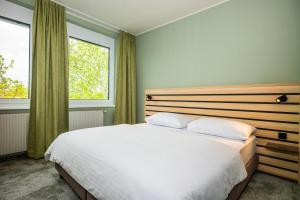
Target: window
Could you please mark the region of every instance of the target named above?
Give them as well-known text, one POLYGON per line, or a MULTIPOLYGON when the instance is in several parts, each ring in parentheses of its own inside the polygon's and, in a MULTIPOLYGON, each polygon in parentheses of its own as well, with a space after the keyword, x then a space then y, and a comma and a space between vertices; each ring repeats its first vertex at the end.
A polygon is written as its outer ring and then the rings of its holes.
POLYGON ((69 46, 69 91, 70 107, 98 107, 113 106, 114 82, 114 39, 73 24, 68 23, 69 46))
POLYGON ((108 92, 108 80, 109 52, 109 48, 105 47, 78 39, 71 37, 69 39, 69 98, 75 100, 108 100, 109 97, 108 92))
MULTIPOLYGON (((103 107, 114 106, 114 42, 114 38, 109 37, 73 24, 67 22, 67 27, 69 39, 69 93, 70 99, 69 103, 70 107, 103 107)), ((31 44, 30 40, 31 34, 31 25, 34 11, 7 1, 0 1, 0 110, 5 109, 29 109, 30 103, 31 49, 31 44)))
POLYGON ((0 1, 0 109, 29 109, 30 88, 31 60, 31 24, 33 15, 33 11, 23 7, 7 1, 0 1))
POLYGON ((15 99, 17 98, 24 99, 28 98, 29 86, 29 65, 30 29, 30 25, 16 22, 5 18, 0 18, 0 83, 0 98, 15 99))

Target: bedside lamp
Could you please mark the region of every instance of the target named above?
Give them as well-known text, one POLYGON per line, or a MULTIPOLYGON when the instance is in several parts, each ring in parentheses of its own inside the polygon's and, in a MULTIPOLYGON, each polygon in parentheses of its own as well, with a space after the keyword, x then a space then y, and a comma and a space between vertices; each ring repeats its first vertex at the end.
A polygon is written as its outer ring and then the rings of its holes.
POLYGON ((288 99, 286 95, 285 94, 280 96, 276 99, 277 104, 278 103, 282 103, 287 102, 288 99))

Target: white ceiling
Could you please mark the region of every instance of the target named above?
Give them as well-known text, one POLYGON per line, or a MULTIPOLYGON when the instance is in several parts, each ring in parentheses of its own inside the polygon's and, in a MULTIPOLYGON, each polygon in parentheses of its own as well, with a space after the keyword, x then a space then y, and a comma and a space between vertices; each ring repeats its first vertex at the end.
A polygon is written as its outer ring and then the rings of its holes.
POLYGON ((123 30, 135 35, 139 35, 140 34, 180 19, 224 2, 228 0, 54 0, 54 1, 63 5, 68 8, 69 11, 88 18, 92 20, 103 24, 112 29, 116 29, 123 30))

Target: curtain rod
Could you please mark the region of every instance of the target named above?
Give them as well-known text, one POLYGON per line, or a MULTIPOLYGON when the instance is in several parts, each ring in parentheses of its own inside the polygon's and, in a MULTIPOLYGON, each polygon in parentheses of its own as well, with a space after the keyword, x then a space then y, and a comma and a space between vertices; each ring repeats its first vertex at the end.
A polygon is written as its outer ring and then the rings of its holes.
POLYGON ((56 3, 60 5, 65 7, 66 9, 66 14, 73 16, 88 22, 98 26, 100 26, 107 29, 117 33, 119 33, 122 29, 118 27, 105 22, 94 17, 77 10, 63 4, 58 2, 55 0, 51 0, 51 1, 56 3))

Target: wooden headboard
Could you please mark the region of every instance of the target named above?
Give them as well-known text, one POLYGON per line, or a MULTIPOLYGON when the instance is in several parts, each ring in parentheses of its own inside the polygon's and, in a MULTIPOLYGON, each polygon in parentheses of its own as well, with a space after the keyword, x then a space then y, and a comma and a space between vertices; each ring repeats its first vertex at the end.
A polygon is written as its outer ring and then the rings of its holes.
POLYGON ((245 122, 254 126, 257 128, 256 134, 257 138, 257 152, 259 155, 259 165, 258 170, 264 172, 283 177, 300 183, 299 147, 299 142, 300 138, 299 134, 300 108, 300 83, 294 84, 276 84, 254 85, 219 86, 207 87, 177 88, 147 89, 145 92, 145 116, 149 116, 158 112, 168 112, 184 114, 197 118, 205 116, 228 118, 245 122))

